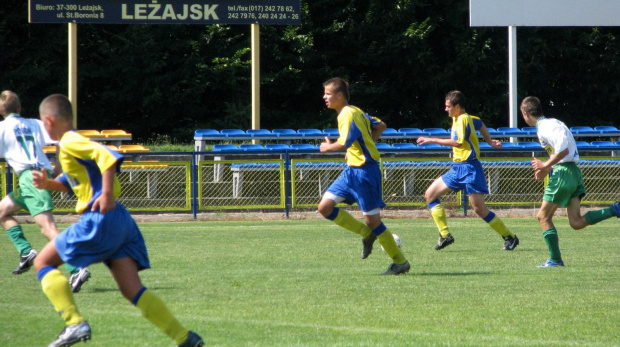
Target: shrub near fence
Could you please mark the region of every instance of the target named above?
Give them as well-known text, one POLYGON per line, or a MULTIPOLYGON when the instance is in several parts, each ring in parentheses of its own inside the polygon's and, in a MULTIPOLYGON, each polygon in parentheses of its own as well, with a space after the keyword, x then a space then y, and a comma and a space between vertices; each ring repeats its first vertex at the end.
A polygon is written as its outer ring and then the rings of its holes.
MULTIPOLYGON (((243 209, 284 209, 287 213, 293 208, 314 208, 329 185, 339 175, 346 163, 341 155, 326 155, 314 152, 292 154, 285 151, 271 151, 268 155, 249 151, 241 153, 187 152, 147 153, 127 158, 118 175, 123 189, 118 200, 132 211, 191 211, 195 214, 200 211, 243 209), (200 160, 203 156, 209 160, 200 160)), ((390 206, 425 208, 424 191, 433 180, 448 170, 452 163, 450 158, 443 152, 443 157, 427 156, 433 153, 402 152, 400 158, 388 153, 380 161, 383 178, 384 201, 390 206)), ((486 174, 490 193, 486 199, 488 205, 526 205, 533 206, 540 203, 545 183, 534 181, 529 157, 483 157, 482 164, 486 174)), ((620 158, 606 157, 591 157, 582 159, 579 163, 588 193, 584 199, 584 204, 608 204, 619 199, 620 187, 620 158)), ((75 198, 66 194, 54 193, 53 198, 57 211, 74 211, 75 198)), ((3 196, 17 185, 17 178, 2 163, 0 169, 3 196)), ((467 207, 463 202, 465 197, 458 193, 450 193, 441 200, 448 205, 467 207)))

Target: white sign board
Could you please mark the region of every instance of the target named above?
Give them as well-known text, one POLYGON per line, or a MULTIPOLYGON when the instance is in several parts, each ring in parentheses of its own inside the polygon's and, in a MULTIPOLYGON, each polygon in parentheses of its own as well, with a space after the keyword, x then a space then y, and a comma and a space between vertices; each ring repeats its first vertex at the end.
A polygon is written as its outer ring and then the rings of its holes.
POLYGON ((590 27, 603 26, 620 26, 620 0, 470 0, 470 23, 471 27, 500 26, 504 27, 513 26, 536 26, 541 27, 574 26, 586 26, 590 27))

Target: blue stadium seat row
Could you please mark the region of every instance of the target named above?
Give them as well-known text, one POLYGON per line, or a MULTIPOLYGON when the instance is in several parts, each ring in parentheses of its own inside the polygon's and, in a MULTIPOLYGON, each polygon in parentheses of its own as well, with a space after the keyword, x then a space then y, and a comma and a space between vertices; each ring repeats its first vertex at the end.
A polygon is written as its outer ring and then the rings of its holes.
MULTIPOLYGON (((252 129, 248 130, 236 129, 224 129, 220 130, 210 129, 201 129, 195 130, 194 139, 211 139, 215 140, 224 138, 235 138, 242 139, 255 138, 276 139, 321 138, 325 136, 335 137, 339 134, 338 129, 334 128, 322 129, 275 129, 271 130, 265 129, 252 129)), ((436 128, 403 128, 397 129, 391 128, 387 128, 381 136, 389 138, 408 137, 431 136, 448 137, 450 134, 450 129, 436 128)), ((613 126, 595 126, 594 128, 587 126, 576 126, 569 128, 574 135, 589 136, 620 136, 620 130, 613 126)), ((525 137, 530 136, 535 136, 536 132, 535 127, 514 128, 508 127, 500 127, 496 129, 492 128, 488 128, 489 132, 492 136, 521 136, 525 137)))
MULTIPOLYGON (((217 152, 225 151, 252 152, 279 152, 286 151, 293 152, 297 151, 306 153, 319 151, 319 145, 309 144, 268 144, 264 145, 256 144, 242 144, 238 145, 230 144, 217 144, 213 146, 212 151, 217 152)), ((451 150, 451 147, 434 144, 429 144, 419 145, 411 143, 398 143, 390 144, 381 142, 376 144, 380 152, 418 150, 451 150)), ((582 141, 576 141, 579 150, 597 149, 620 150, 620 141, 613 142, 611 141, 594 141, 590 142, 582 141)), ((502 142, 502 149, 531 151, 530 150, 542 151, 543 149, 538 142, 519 142, 515 144, 508 142, 502 142)), ((490 150, 493 148, 485 142, 480 142, 480 148, 483 150, 490 150)))

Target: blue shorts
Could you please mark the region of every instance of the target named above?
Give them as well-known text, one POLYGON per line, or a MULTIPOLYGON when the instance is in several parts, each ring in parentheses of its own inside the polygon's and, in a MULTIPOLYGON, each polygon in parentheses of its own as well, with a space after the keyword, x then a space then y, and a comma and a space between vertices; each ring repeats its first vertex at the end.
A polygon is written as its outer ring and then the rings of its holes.
POLYGON ((380 169, 378 164, 367 164, 360 167, 355 167, 347 166, 336 180, 330 186, 327 190, 328 193, 345 198, 344 202, 348 204, 357 203, 363 212, 367 212, 379 208, 386 207, 382 199, 382 178, 380 169))
POLYGON ((141 233, 134 220, 124 206, 117 202, 115 209, 104 214, 88 211, 83 213, 80 219, 76 224, 72 224, 54 239, 55 245, 60 258, 65 262, 77 267, 82 268, 95 263, 103 262, 108 266, 110 260, 129 257, 137 262, 139 271, 150 267, 147 249, 141 233))
POLYGON ((484 172, 482 166, 478 160, 475 160, 470 162, 461 162, 455 163, 450 170, 441 176, 445 184, 454 191, 459 191, 464 190, 465 193, 469 194, 478 193, 487 194, 489 193, 484 172))

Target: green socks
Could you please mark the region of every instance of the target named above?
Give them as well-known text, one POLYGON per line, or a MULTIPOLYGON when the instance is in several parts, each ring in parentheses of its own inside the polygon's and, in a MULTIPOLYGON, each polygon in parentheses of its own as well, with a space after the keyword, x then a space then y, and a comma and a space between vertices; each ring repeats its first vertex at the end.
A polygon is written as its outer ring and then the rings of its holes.
POLYGON ((611 208, 604 208, 604 209, 592 211, 587 212, 584 216, 586 220, 589 225, 593 225, 599 222, 615 216, 616 215, 612 212, 611 208))
POLYGON ((550 258, 553 262, 558 263, 562 262, 561 252, 559 246, 559 241, 556 229, 553 227, 543 232, 543 236, 548 247, 550 255, 550 258))
POLYGON ((20 225, 15 226, 10 228, 5 231, 9 237, 14 244, 21 256, 29 253, 32 249, 31 244, 27 241, 20 225))

